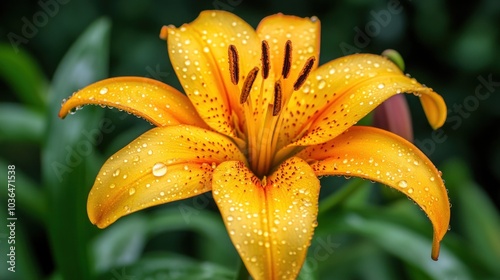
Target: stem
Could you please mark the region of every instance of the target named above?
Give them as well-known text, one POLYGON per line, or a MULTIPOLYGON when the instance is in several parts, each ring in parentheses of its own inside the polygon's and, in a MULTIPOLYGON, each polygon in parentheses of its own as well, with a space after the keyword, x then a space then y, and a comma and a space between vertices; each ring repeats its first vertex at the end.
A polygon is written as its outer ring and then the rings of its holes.
POLYGON ((332 209, 337 207, 346 199, 352 194, 356 192, 359 188, 361 186, 365 183, 364 181, 356 178, 344 186, 339 190, 335 193, 322 200, 321 201, 319 209, 319 214, 326 213, 332 209))

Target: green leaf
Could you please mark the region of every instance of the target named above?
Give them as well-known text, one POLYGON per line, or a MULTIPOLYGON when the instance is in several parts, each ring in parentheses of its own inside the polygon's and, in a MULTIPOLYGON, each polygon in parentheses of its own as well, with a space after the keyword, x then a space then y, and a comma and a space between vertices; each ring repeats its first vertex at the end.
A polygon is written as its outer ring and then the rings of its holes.
POLYGON ((373 213, 373 210, 370 214, 350 213, 344 216, 345 226, 351 231, 359 234, 373 241, 392 254, 412 265, 418 268, 434 279, 453 279, 458 276, 461 279, 472 279, 469 271, 466 265, 451 252, 447 247, 442 245, 439 261, 433 261, 430 257, 430 251, 432 244, 430 237, 426 238, 421 235, 414 232, 397 224, 384 220, 381 213, 373 213))
POLYGON ((9 45, 5 44, 0 44, 0 66, 0 74, 18 97, 23 103, 28 105, 32 108, 41 111, 45 109, 46 105, 46 95, 45 97, 47 83, 43 73, 31 56, 22 51, 16 50, 9 45))
MULTIPOLYGON (((23 171, 16 168, 15 171, 15 176, 16 186, 22 186, 15 189, 15 194, 16 204, 18 211, 28 216, 33 218, 42 225, 46 225, 48 209, 47 200, 45 193, 42 190, 39 185, 32 181, 23 171)), ((0 159, 0 170, 8 170, 7 168, 9 164, 2 159, 0 159)), ((7 172, 0 172, 0 182, 7 182, 7 172)), ((8 192, 1 191, 0 194, 0 199, 3 201, 7 201, 8 192)))
POLYGON ((148 229, 148 234, 153 235, 167 231, 173 231, 186 230, 196 232, 200 237, 200 243, 195 245, 202 259, 221 264, 236 264, 235 259, 239 258, 234 247, 231 242, 220 215, 218 215, 202 209, 202 203, 203 199, 209 199, 202 195, 189 200, 185 200, 175 204, 171 204, 176 208, 170 208, 163 210, 153 212, 150 218, 148 229))
POLYGON ((220 266, 211 263, 203 262, 198 262, 186 257, 180 255, 165 253, 151 253, 146 255, 137 262, 131 265, 122 267, 118 267, 104 274, 100 275, 98 279, 106 280, 113 279, 170 279, 168 280, 183 279, 210 280, 215 279, 219 280, 234 279, 234 272, 220 266))
POLYGON ((453 212, 456 216, 456 220, 461 222, 456 224, 464 233, 468 241, 466 245, 474 255, 476 259, 480 259, 497 277, 500 277, 500 267, 497 262, 500 258, 500 215, 496 209, 492 201, 482 189, 482 188, 472 181, 472 177, 465 163, 460 160, 451 160, 444 166, 443 170, 453 203, 454 203, 453 212))
POLYGON ((2 124, 0 127, 0 141, 22 142, 41 143, 43 138, 46 124, 43 114, 30 108, 13 103, 4 103, 0 105, 0 123, 2 124))
POLYGON ((133 263, 140 258, 146 242, 146 228, 147 223, 145 217, 139 214, 139 213, 118 221, 101 232, 92 243, 92 251, 94 255, 95 265, 95 270, 99 273, 108 271, 114 267, 129 265, 133 263))
POLYGON ((90 223, 86 214, 86 202, 89 190, 95 178, 98 166, 94 166, 95 150, 98 137, 103 135, 100 130, 101 119, 104 112, 95 107, 84 109, 74 116, 61 121, 57 116, 62 100, 84 86, 103 78, 107 77, 108 67, 110 22, 106 19, 100 19, 93 23, 79 38, 64 57, 57 69, 52 82, 49 101, 47 139, 42 151, 42 168, 43 182, 48 191, 50 223, 49 232, 56 268, 63 279, 90 279, 92 274, 88 247, 89 241, 95 229, 90 223))

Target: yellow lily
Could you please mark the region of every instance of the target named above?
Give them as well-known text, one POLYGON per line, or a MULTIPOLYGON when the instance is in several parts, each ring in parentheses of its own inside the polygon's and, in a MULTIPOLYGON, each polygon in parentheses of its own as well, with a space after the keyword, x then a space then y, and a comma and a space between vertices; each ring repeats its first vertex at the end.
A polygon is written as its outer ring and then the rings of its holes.
POLYGON ((178 27, 164 26, 159 36, 167 41, 170 59, 186 95, 167 85, 147 78, 125 77, 105 79, 80 90, 64 103, 59 114, 63 118, 76 107, 88 104, 108 105, 130 112, 147 120, 157 127, 148 131, 108 159, 100 171, 89 195, 87 209, 91 222, 103 229, 124 215, 152 206, 186 198, 211 191, 222 216, 230 237, 253 279, 294 279, 300 271, 316 225, 320 184, 317 176, 332 175, 356 176, 379 182, 402 192, 417 203, 427 214, 434 228, 432 257, 437 260, 440 242, 447 231, 450 212, 447 193, 439 172, 425 155, 412 144, 397 135, 372 127, 353 126, 361 119, 385 100, 396 94, 408 92, 419 96, 432 128, 439 128, 446 119, 446 106, 442 98, 431 89, 404 75, 397 66, 384 57, 367 54, 358 54, 339 58, 318 67, 320 35, 320 22, 316 17, 306 18, 277 14, 264 18, 255 30, 236 15, 222 11, 203 11, 194 22, 178 27))

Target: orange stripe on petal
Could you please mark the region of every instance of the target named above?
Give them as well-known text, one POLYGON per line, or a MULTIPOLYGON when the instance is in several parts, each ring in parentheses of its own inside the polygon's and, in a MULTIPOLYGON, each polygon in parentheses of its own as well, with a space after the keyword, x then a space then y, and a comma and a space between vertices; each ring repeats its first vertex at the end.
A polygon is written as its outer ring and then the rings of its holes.
POLYGON ((87 209, 90 220, 100 228, 104 228, 124 215, 149 207, 194 196, 210 190, 212 174, 217 165, 228 160, 234 160, 245 161, 244 155, 240 152, 233 142, 223 135, 196 127, 179 125, 152 129, 138 138, 108 159, 99 172, 88 198, 87 209))
POLYGON ((202 127, 207 127, 201 118, 195 111, 193 106, 187 97, 174 88, 158 81, 149 78, 133 77, 118 77, 103 80, 90 85, 77 92, 68 100, 63 105, 59 113, 59 117, 63 118, 73 109, 88 104, 114 107, 131 113, 147 120, 157 126, 162 126, 182 124, 187 124, 202 127))
POLYGON ((231 239, 253 279, 295 279, 304 261, 316 223, 318 207, 318 200, 320 184, 311 167, 301 159, 291 158, 283 163, 274 174, 261 182, 242 162, 226 162, 220 165, 214 173, 213 184, 213 195, 222 215, 231 239))
POLYGON ((252 27, 238 17, 230 13, 222 11, 203 11, 195 21, 177 28, 171 26, 167 27, 168 31, 167 41, 170 59, 177 75, 185 91, 195 106, 202 118, 215 130, 230 136, 235 136, 234 120, 232 118, 233 113, 237 114, 239 120, 244 121, 240 103, 241 83, 252 68, 260 65, 260 43, 252 27), (228 51, 231 44, 238 54, 239 78, 230 75, 230 66, 228 58, 228 51), (240 81, 239 85, 233 84, 232 77, 235 82, 240 81))
POLYGON ((387 131, 371 127, 360 127, 354 126, 343 134, 332 140, 322 144, 309 147, 300 152, 297 156, 311 162, 318 161, 310 164, 318 176, 327 175, 340 175, 360 177, 385 184, 403 193, 413 200, 425 211, 434 226, 434 237, 432 253, 432 258, 437 259, 439 251, 439 243, 448 230, 450 215, 449 202, 446 189, 441 178, 441 174, 427 157, 411 143, 400 137, 387 131))

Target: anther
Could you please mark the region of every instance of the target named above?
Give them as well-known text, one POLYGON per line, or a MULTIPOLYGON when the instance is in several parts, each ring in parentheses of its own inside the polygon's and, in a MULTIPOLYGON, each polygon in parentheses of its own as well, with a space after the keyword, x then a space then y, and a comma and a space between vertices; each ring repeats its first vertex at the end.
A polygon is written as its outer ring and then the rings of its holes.
POLYGON ((281 80, 279 80, 275 83, 274 88, 274 97, 273 112, 273 116, 274 116, 278 115, 281 110, 282 104, 282 91, 281 80))
POLYGON ((237 85, 239 81, 239 59, 237 50, 235 46, 234 45, 230 45, 228 49, 228 55, 229 69, 231 80, 231 82, 235 85, 237 85))
POLYGON ((270 63, 269 44, 266 42, 268 41, 263 40, 262 43, 261 51, 262 51, 261 59, 262 65, 262 75, 264 79, 267 79, 269 75, 270 68, 270 63))
POLYGON ((289 40, 288 39, 285 45, 284 60, 283 64, 282 75, 285 79, 288 78, 288 77, 290 73, 292 60, 292 42, 289 40))
POLYGON ((315 57, 313 55, 311 58, 310 56, 304 65, 295 83, 294 84, 294 89, 295 91, 299 90, 306 80, 311 71, 315 61, 315 57))
POLYGON ((249 96, 254 82, 257 76, 259 69, 258 67, 254 67, 248 74, 246 78, 245 79, 242 89, 240 97, 240 103, 242 104, 246 102, 249 96))

